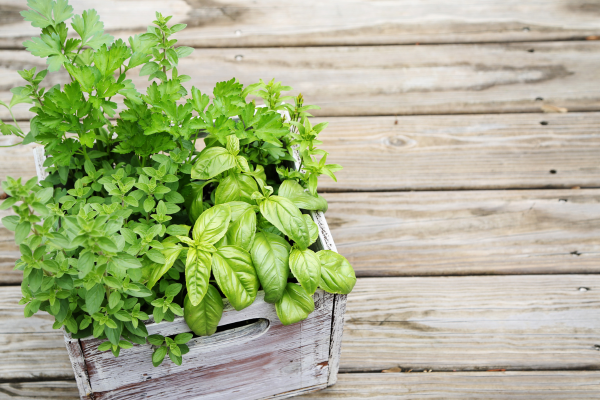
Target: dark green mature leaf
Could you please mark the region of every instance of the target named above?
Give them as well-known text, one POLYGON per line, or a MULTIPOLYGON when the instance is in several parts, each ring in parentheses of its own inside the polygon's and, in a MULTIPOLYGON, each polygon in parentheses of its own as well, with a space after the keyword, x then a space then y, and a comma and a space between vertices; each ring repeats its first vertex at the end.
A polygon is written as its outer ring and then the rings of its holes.
POLYGON ((211 271, 212 256, 210 253, 193 248, 189 248, 188 251, 185 268, 186 284, 191 304, 194 306, 200 304, 208 289, 209 282, 211 271))
POLYGON ((320 282, 321 276, 321 263, 319 257, 312 250, 308 249, 301 250, 299 249, 293 249, 290 254, 289 259, 290 268, 293 274, 301 285, 309 295, 314 294, 320 282))
POLYGON ((251 305, 256 297, 259 286, 259 282, 252 261, 250 254, 245 250, 239 247, 233 246, 222 246, 213 254, 212 265, 212 270, 218 285, 237 312, 251 305))
POLYGON ((302 248, 307 248, 310 244, 310 232, 306 222, 297 206, 294 205, 289 199, 278 196, 272 196, 260 203, 260 209, 261 213, 267 220, 293 240, 302 248))
POLYGON ((184 301, 184 318, 187 324, 196 335, 203 336, 211 335, 215 333, 219 322, 222 316, 224 306, 223 301, 219 292, 214 286, 209 285, 205 296, 199 304, 194 305, 188 294, 184 301))
POLYGON ((259 190, 255 180, 249 176, 237 173, 232 173, 221 181, 215 192, 215 203, 218 204, 226 203, 234 201, 242 201, 254 204, 255 202, 252 198, 253 193, 259 190))
POLYGON ((220 240, 226 233, 231 217, 231 208, 226 204, 220 204, 222 205, 217 205, 207 210, 199 217, 194 226, 192 234, 195 242, 198 243, 206 243, 213 244, 220 240))
POLYGON ((287 283, 287 284, 281 298, 275 305, 278 317, 283 325, 289 325, 306 319, 310 313, 314 312, 314 302, 312 298, 302 287, 292 283, 287 283))
POLYGON ((265 292, 265 301, 271 303, 275 303, 281 298, 287 282, 289 268, 288 263, 290 246, 286 240, 274 234, 264 232, 260 232, 255 235, 254 242, 251 251, 251 256, 260 282, 265 292))
POLYGON ((317 253, 321 263, 321 278, 319 286, 324 290, 330 293, 347 294, 351 292, 356 282, 356 278, 355 273, 349 262, 342 255, 330 250, 322 250, 317 253))
POLYGON ((208 180, 223 172, 236 167, 236 158, 223 147, 212 147, 203 149, 197 161, 193 167, 191 174, 192 179, 208 180))

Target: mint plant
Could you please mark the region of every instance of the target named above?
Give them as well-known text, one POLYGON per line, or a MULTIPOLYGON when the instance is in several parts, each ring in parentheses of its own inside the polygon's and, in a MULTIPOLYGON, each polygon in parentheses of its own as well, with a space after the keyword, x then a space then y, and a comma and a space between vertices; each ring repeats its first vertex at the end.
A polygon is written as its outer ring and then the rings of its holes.
POLYGON ((192 78, 178 73, 178 62, 194 50, 180 45, 171 36, 185 28, 185 24, 168 25, 170 18, 158 14, 146 34, 132 36, 126 42, 106 34, 95 10, 88 10, 77 16, 65 0, 28 0, 29 9, 21 15, 42 33, 23 44, 34 55, 46 59, 48 69, 18 71, 27 84, 13 89, 11 102, 0 104, 11 111, 16 104, 29 103, 34 116, 27 134, 15 123, 0 123, 0 132, 21 138, 23 144, 35 142, 44 146, 48 177, 41 182, 8 178, 1 186, 9 196, 0 206, 15 213, 2 219, 3 225, 13 231, 22 254, 15 268, 23 271, 22 300, 27 318, 42 310, 55 317, 54 329, 63 328, 75 338, 92 336, 105 340, 98 348, 116 355, 134 345, 149 343, 155 347, 152 363, 159 366, 167 356, 179 366, 193 336, 187 332, 171 338, 148 334, 145 322, 173 321, 181 315, 195 335, 215 334, 227 300, 236 311, 252 305, 261 289, 265 301, 275 304, 278 317, 285 325, 304 320, 314 309, 313 295, 318 287, 330 293, 349 294, 357 279, 347 259, 332 251, 310 249, 318 237, 318 229, 308 211, 327 211, 327 201, 317 193, 317 178, 324 173, 334 179, 341 166, 326 163, 327 152, 317 148, 319 135, 327 124, 311 125, 309 111, 318 107, 304 104, 303 96, 292 97, 281 94, 292 89, 273 80, 244 86, 234 79, 217 83, 211 95, 182 85, 192 78), (64 69, 72 82, 47 88, 41 86, 46 75, 64 69), (127 77, 136 72, 151 81, 144 93, 140 92, 127 77), (206 147, 200 152, 195 149, 202 138, 206 147), (300 169, 295 166, 294 152, 299 153, 300 169))

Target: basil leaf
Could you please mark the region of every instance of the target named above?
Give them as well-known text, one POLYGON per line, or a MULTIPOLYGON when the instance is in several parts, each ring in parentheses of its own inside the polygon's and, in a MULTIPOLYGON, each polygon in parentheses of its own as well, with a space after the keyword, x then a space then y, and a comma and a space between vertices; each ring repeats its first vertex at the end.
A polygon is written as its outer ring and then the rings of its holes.
POLYGON ((321 265, 319 257, 310 249, 298 250, 300 249, 293 249, 290 254, 289 259, 289 263, 291 271, 298 281, 308 294, 312 295, 316 290, 320 282, 321 274, 321 265))
POLYGON ((215 204, 227 203, 233 201, 242 201, 255 204, 255 201, 251 198, 253 193, 259 190, 255 180, 249 176, 237 173, 233 173, 223 179, 219 184, 215 192, 215 204))
POLYGON ((239 311, 251 305, 256 297, 259 286, 258 279, 252 261, 250 254, 242 248, 234 246, 223 246, 213 255, 212 264, 212 270, 218 285, 235 309, 239 311))
POLYGON ((311 312, 314 311, 314 303, 313 299, 302 287, 292 283, 287 283, 287 284, 280 300, 275 305, 278 317, 283 325, 289 325, 306 319, 311 312))
POLYGON ((251 256, 260 282, 265 292, 265 301, 271 303, 275 303, 281 298, 287 282, 289 271, 288 261, 289 257, 290 245, 284 238, 267 232, 260 232, 255 235, 254 242, 251 251, 251 256))
POLYGON ((310 233, 307 224, 300 211, 289 199, 278 196, 272 196, 261 202, 260 207, 261 214, 271 223, 295 242, 302 248, 307 248, 310 244, 310 233))
POLYGON ((185 186, 182 192, 184 199, 184 203, 189 217, 192 222, 195 222, 204 210, 203 195, 203 188, 213 181, 207 181, 199 183, 193 182, 185 186))
POLYGON ((211 335, 215 333, 219 322, 222 316, 224 306, 223 301, 219 292, 214 286, 208 285, 206 294, 200 303, 193 305, 188 294, 185 298, 184 303, 184 319, 189 327, 196 335, 203 336, 211 335))
POLYGON ((310 237, 309 241, 311 245, 312 244, 318 239, 319 233, 318 227, 317 225, 309 214, 303 214, 303 218, 305 219, 307 226, 309 230, 310 237))
POLYGON ((230 207, 231 211, 231 223, 236 222, 241 216, 243 214, 249 209, 253 206, 246 202, 238 201, 235 201, 227 203, 230 207))
POLYGON ((212 256, 210 253, 198 250, 194 248, 189 248, 187 256, 185 270, 186 284, 188 292, 192 305, 197 305, 201 302, 207 291, 211 270, 211 260, 212 256))
POLYGON ((230 224, 226 234, 228 244, 238 246, 248 251, 251 249, 256 231, 256 214, 254 209, 250 208, 245 212, 244 212, 238 220, 230 224))
POLYGON ((349 262, 342 255, 330 250, 322 250, 317 253, 321 263, 321 280, 319 286, 324 290, 330 293, 347 294, 351 292, 356 282, 356 278, 355 273, 349 262))
POLYGON ((223 172, 233 168, 236 166, 236 161, 235 156, 230 153, 226 148, 216 146, 218 147, 211 147, 203 149, 197 161, 192 169, 191 178, 194 179, 208 180, 223 172))
POLYGON ((306 192, 302 186, 295 180, 284 180, 278 190, 278 195, 287 198, 293 202, 298 208, 308 210, 321 211, 325 212, 328 208, 328 203, 322 196, 318 195, 314 196, 308 192, 306 192))
POLYGON ((182 246, 172 243, 166 242, 168 243, 162 242, 165 247, 162 251, 162 253, 166 261, 163 265, 159 265, 155 267, 152 271, 149 279, 147 285, 150 290, 173 265, 177 259, 183 248, 182 246))
POLYGON ((217 205, 205 211, 198 219, 195 223, 192 234, 193 238, 197 243, 204 242, 213 244, 219 241, 226 233, 231 216, 231 211, 229 206, 225 204, 217 205))

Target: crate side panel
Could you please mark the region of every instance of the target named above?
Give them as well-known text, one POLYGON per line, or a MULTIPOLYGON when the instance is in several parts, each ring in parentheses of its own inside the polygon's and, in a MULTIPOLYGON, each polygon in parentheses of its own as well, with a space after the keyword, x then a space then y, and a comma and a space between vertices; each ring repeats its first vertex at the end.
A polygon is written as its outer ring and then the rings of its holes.
POLYGON ((315 295, 315 312, 303 322, 284 327, 278 320, 272 321, 266 333, 251 341, 223 346, 218 351, 214 348, 207 352, 193 349, 186 355, 182 366, 176 366, 167 357, 160 367, 154 368, 151 363, 152 348, 148 345, 142 346, 137 345, 131 349, 123 350, 118 360, 106 353, 97 352, 96 348, 99 342, 91 340, 82 342, 95 399, 140 399, 150 397, 157 399, 167 398, 190 399, 196 398, 213 399, 258 399, 308 387, 327 383, 329 370, 328 364, 333 296, 319 290, 315 295))

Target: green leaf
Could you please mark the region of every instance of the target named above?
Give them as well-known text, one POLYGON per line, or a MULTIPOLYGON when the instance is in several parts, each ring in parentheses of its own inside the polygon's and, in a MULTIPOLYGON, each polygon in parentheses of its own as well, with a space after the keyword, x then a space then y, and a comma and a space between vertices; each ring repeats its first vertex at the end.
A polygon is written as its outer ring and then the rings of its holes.
POLYGON ((322 250, 317 253, 321 263, 321 278, 319 286, 328 293, 347 294, 351 292, 356 282, 355 272, 349 262, 342 255, 330 250, 322 250))
POLYGON ((140 260, 133 256, 129 254, 124 252, 120 252, 116 256, 112 258, 113 262, 118 266, 126 270, 129 269, 135 269, 143 267, 140 260))
POLYGON ((255 180, 249 176, 237 173, 233 173, 222 180, 219 184, 215 192, 215 204, 220 204, 235 201, 242 201, 254 204, 255 202, 252 198, 253 193, 259 190, 255 180))
POLYGON ((82 37, 82 46, 89 46, 96 50, 100 48, 104 44, 108 45, 112 43, 114 39, 111 35, 105 34, 103 30, 104 28, 103 23, 99 21, 99 17, 95 9, 91 9, 83 12, 82 16, 76 15, 73 17, 72 26, 77 33, 82 37))
POLYGON ((279 186, 278 195, 287 198, 293 202, 298 208, 308 210, 323 211, 323 212, 327 211, 328 207, 327 201, 321 196, 317 194, 316 197, 305 191, 303 187, 294 180, 286 180, 279 186))
POLYGON ((310 238, 309 243, 312 244, 318 239, 319 234, 319 230, 317 225, 312 218, 311 215, 305 214, 303 214, 303 218, 305 219, 307 226, 309 230, 310 238))
POLYGON ((301 285, 309 295, 314 294, 320 282, 321 274, 321 263, 319 258, 312 250, 308 249, 301 250, 299 249, 293 249, 290 254, 289 259, 289 263, 291 271, 301 285))
POLYGON ((24 20, 32 22, 33 27, 45 28, 48 26, 53 24, 52 11, 53 6, 54 2, 46 0, 28 0, 27 4, 31 10, 21 11, 21 15, 23 16, 24 20))
POLYGON ((177 236, 187 236, 189 232, 190 228, 189 226, 185 225, 171 225, 167 227, 166 232, 168 235, 177 236))
POLYGON ((214 334, 221 319, 224 307, 222 299, 218 290, 213 286, 209 284, 206 294, 200 303, 194 305, 190 299, 189 294, 185 297, 184 304, 184 318, 187 324, 196 335, 202 336, 206 336, 214 334))
POLYGON ((235 156, 230 153, 227 149, 218 146, 203 149, 197 161, 193 167, 191 174, 192 179, 208 180, 223 172, 233 168, 237 165, 236 162, 235 156))
POLYGON ((231 217, 231 212, 230 208, 227 204, 223 204, 212 207, 204 212, 195 223, 192 233, 193 238, 196 243, 206 243, 213 244, 217 242, 226 234, 231 217))
POLYGON ((118 252, 118 249, 115 243, 110 239, 106 237, 100 237, 96 239, 96 243, 99 248, 103 251, 107 252, 114 253, 118 252))
POLYGON ((210 253, 192 248, 189 248, 188 251, 185 268, 186 284, 190 301, 192 305, 197 305, 201 302, 207 291, 211 272, 211 262, 212 256, 210 253))
POLYGON ((105 290, 103 286, 99 284, 95 284, 91 289, 86 292, 85 303, 87 308, 87 312, 91 315, 99 311, 105 297, 105 290))
POLYGON ((57 25, 69 19, 73 14, 73 8, 68 4, 67 0, 57 0, 53 5, 54 24, 57 25))
POLYGON ((186 333, 182 333, 177 335, 174 339, 175 343, 180 344, 184 344, 190 341, 193 337, 193 336, 191 333, 187 332, 186 333))
POLYGON ((112 345, 110 341, 106 341, 104 342, 98 346, 97 350, 101 352, 107 351, 111 349, 112 345))
POLYGON ((15 232, 15 242, 18 246, 20 244, 27 238, 31 231, 31 223, 27 221, 20 221, 16 227, 15 232))
POLYGON ((166 263, 166 259, 165 257, 159 250, 155 249, 151 249, 145 254, 150 260, 156 263, 160 264, 164 264, 166 263))
MULTIPOLYGON (((175 49, 179 59, 191 55, 194 49, 191 47, 183 46, 181 46, 175 49)), ((170 29, 172 29, 177 25, 175 25, 170 29)), ((176 24, 179 25, 185 25, 183 24, 176 24)))
POLYGON ((251 249, 256 231, 256 214, 253 208, 249 208, 234 222, 230 224, 226 234, 228 244, 235 245, 240 247, 248 251, 251 249))
POLYGON ((52 35, 43 34, 39 37, 34 37, 29 40, 22 43, 32 55, 44 58, 48 57, 47 62, 49 66, 48 70, 51 72, 58 71, 64 62, 68 62, 68 59, 62 54, 61 47, 61 38, 55 33, 50 34, 52 35))
POLYGON ((283 325, 289 325, 306 319, 310 313, 314 312, 314 303, 313 299, 302 287, 292 283, 288 283, 281 298, 275 305, 278 317, 283 325))
POLYGON ((285 234, 302 248, 307 248, 310 244, 310 232, 305 220, 300 211, 289 199, 278 196, 272 196, 260 203, 260 210, 262 215, 272 224, 285 234))
POLYGON ((239 311, 251 305, 256 297, 259 286, 259 282, 252 261, 250 254, 242 248, 234 246, 223 246, 213 255, 212 264, 212 270, 218 285, 235 309, 239 311))
POLYGON ((162 346, 164 347, 160 347, 155 350, 152 356, 152 362, 154 367, 158 367, 163 361, 167 353, 167 347, 162 346))
POLYGON ((9 197, 3 201, 0 205, 0 210, 5 210, 13 206, 19 199, 16 197, 9 197))
POLYGON ((3 226, 7 229, 11 231, 15 231, 19 223, 20 217, 15 215, 14 215, 3 217, 1 221, 3 226))
POLYGON ((183 249, 183 247, 176 244, 170 243, 162 243, 165 247, 162 251, 165 261, 163 265, 157 266, 153 269, 147 285, 150 290, 160 279, 173 265, 177 259, 179 255, 183 249))
POLYGON ((255 235, 254 242, 251 251, 251 256, 260 282, 265 292, 265 301, 271 303, 275 303, 281 298, 287 282, 289 268, 288 263, 290 246, 286 240, 274 234, 264 232, 260 232, 255 235))
POLYGON ((82 279, 90 273, 94 266, 95 256, 91 251, 85 251, 79 254, 79 258, 77 262, 77 268, 79 271, 79 278, 82 279))
POLYGON ((164 336, 156 334, 152 334, 154 335, 150 335, 147 337, 147 341, 151 344, 155 346, 160 346, 164 343, 165 339, 164 336))

